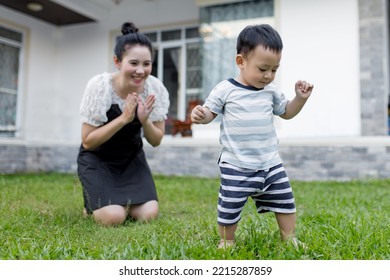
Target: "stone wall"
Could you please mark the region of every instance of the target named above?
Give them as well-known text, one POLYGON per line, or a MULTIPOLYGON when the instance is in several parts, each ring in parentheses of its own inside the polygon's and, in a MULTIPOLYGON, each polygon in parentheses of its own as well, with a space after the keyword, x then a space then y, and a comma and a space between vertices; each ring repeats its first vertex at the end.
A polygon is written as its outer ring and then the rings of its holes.
POLYGON ((78 149, 78 147, 70 146, 28 146, 21 144, 0 144, 0 174, 2 174, 32 172, 61 172, 70 173, 75 172, 77 165, 76 160, 78 149))
MULTIPOLYGON (((335 180, 340 181, 371 178, 390 178, 390 138, 385 137, 381 138, 355 138, 347 140, 311 141, 296 141, 293 143, 281 143, 279 150, 290 179, 297 180, 307 181, 314 180, 335 180)), ((162 146, 157 148, 146 147, 147 158, 150 166, 154 173, 169 175, 192 175, 206 177, 219 177, 219 171, 217 163, 219 151, 219 145, 201 145, 197 146, 191 145, 175 145, 171 144, 162 146)))
POLYGON ((0 174, 9 173, 19 172, 23 172, 27 170, 26 165, 26 147, 22 145, 11 145, 3 144, 1 145, 0 146, 0 174))
POLYGON ((390 146, 321 146, 317 147, 311 146, 291 146, 291 147, 281 147, 281 154, 285 162, 285 166, 290 178, 300 180, 336 180, 340 181, 357 179, 378 178, 390 178, 390 146))
POLYGON ((388 23, 389 19, 388 0, 359 0, 359 23, 360 45, 360 65, 361 109, 361 136, 376 135, 388 135, 388 114, 387 114, 390 90, 389 87, 389 52, 389 43, 388 45, 389 30, 388 23))
MULTIPOLYGON (((289 176, 293 180, 309 181, 314 180, 347 180, 373 178, 390 178, 390 138, 385 136, 380 138, 358 138, 346 140, 316 141, 298 141, 280 144, 280 153, 289 176)), ((219 171, 217 163, 219 151, 219 145, 212 143, 197 143, 179 140, 166 143, 155 149, 145 144, 145 150, 149 164, 154 174, 171 175, 181 176, 186 175, 204 177, 219 177, 219 171)), ((60 172, 76 174, 77 166, 76 160, 78 150, 78 146, 41 146, 7 145, 2 144, 0 148, 0 174, 24 172, 60 172)))

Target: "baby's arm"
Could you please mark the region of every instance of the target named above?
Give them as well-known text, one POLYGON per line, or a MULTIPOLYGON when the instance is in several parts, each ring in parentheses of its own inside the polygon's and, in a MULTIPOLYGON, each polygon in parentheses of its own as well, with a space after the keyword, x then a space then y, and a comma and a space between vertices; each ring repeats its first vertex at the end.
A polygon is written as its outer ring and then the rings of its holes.
POLYGON ((198 105, 192 110, 191 115, 191 121, 196 124, 207 124, 214 120, 217 115, 215 113, 211 112, 209 108, 204 106, 198 105))
POLYGON ((280 116, 284 119, 290 119, 296 116, 301 110, 310 96, 312 92, 314 85, 305 81, 297 81, 295 85, 295 89, 296 95, 292 100, 288 102, 286 108, 285 113, 280 116))

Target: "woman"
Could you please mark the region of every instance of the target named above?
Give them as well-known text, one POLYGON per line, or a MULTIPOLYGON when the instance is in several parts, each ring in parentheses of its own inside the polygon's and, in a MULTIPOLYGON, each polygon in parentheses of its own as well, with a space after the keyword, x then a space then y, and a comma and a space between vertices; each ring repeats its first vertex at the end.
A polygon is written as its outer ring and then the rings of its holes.
POLYGON ((118 71, 111 73, 102 73, 91 78, 86 87, 81 104, 82 142, 77 160, 79 177, 83 187, 84 207, 84 215, 91 214, 96 222, 109 226, 122 224, 128 217, 137 220, 148 221, 157 217, 159 209, 155 185, 143 151, 142 135, 153 146, 158 146, 163 138, 165 130, 165 121, 169 105, 169 98, 167 90, 158 79, 150 75, 152 68, 152 46, 150 41, 144 34, 140 33, 133 23, 126 22, 122 26, 122 36, 118 39, 115 49, 114 62, 118 71))

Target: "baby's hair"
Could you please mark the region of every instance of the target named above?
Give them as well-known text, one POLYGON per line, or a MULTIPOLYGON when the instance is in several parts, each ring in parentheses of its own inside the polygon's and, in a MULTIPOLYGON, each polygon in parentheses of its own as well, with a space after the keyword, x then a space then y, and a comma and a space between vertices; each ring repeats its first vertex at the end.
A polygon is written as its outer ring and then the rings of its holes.
POLYGON ((122 24, 121 31, 123 35, 118 37, 114 52, 119 61, 123 60, 122 59, 122 55, 130 48, 135 45, 146 46, 150 51, 152 56, 153 52, 152 44, 148 37, 142 33, 138 32, 140 30, 131 22, 126 22, 122 24))
POLYGON ((237 39, 237 43, 236 47, 237 51, 237 54, 247 55, 250 51, 254 50, 257 46, 262 45, 265 49, 269 49, 277 53, 281 52, 283 48, 283 44, 280 36, 278 32, 268 24, 261 24, 259 25, 251 25, 244 28, 240 33, 237 39))

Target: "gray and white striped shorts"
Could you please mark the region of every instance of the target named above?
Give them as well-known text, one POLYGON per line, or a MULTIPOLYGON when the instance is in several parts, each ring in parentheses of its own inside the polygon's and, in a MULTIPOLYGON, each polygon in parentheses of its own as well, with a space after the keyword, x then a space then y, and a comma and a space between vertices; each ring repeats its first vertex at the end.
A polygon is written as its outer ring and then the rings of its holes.
POLYGON ((220 164, 221 178, 218 202, 218 223, 221 225, 231 225, 237 223, 241 218, 241 212, 249 197, 251 197, 255 203, 258 213, 272 212, 279 213, 296 213, 295 201, 288 177, 282 164, 277 165, 267 170, 250 170, 237 167, 224 162, 220 164))

